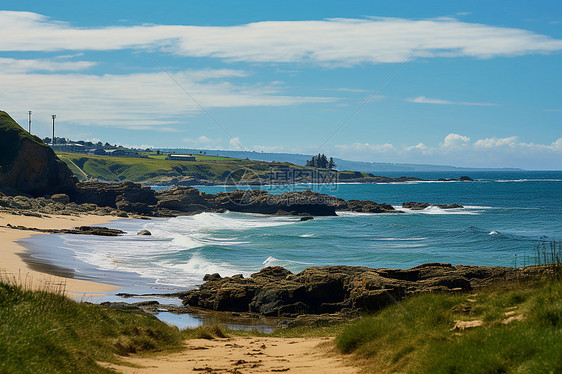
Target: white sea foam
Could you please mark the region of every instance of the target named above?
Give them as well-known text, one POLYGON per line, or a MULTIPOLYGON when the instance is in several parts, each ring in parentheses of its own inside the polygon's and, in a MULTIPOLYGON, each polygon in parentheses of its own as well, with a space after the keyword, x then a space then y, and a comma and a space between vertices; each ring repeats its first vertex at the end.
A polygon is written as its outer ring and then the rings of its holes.
POLYGON ((562 182, 562 179, 519 179, 507 180, 499 179, 494 181, 499 183, 518 182, 518 183, 525 182, 562 182))
POLYGON ((448 215, 446 214, 455 215, 477 215, 482 213, 475 209, 471 209, 467 207, 463 208, 443 209, 436 206, 430 206, 422 210, 413 210, 408 208, 404 208, 400 206, 393 206, 396 210, 411 214, 417 214, 440 215, 448 215))
POLYGON ((313 237, 317 235, 314 233, 308 233, 306 234, 299 235, 299 237, 306 238, 313 237))
POLYGON ((373 238, 369 240, 378 241, 413 241, 426 240, 429 238, 423 237, 405 238, 397 238, 392 237, 388 238, 373 238))
POLYGON ((378 213, 369 213, 359 212, 341 211, 336 211, 336 214, 341 217, 346 217, 363 216, 367 216, 378 215, 378 213))
POLYGON ((286 260, 278 259, 272 256, 270 256, 265 260, 262 263, 264 267, 271 266, 279 266, 293 268, 297 265, 304 265, 308 266, 313 265, 312 263, 302 262, 290 260, 286 260))

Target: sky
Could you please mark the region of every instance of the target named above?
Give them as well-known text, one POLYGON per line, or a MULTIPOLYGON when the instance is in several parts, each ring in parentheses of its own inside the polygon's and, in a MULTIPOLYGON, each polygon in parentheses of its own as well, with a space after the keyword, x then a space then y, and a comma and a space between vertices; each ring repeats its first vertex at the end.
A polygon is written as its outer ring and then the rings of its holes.
POLYGON ((28 111, 32 110, 32 133, 44 138, 51 135, 51 114, 56 114, 56 136, 140 147, 176 147, 318 154, 359 161, 438 164, 469 167, 516 167, 535 170, 562 170, 562 3, 558 0, 531 1, 367 0, 363 1, 303 0, 173 1, 18 1, 0 2, 0 106, 27 130, 28 111))

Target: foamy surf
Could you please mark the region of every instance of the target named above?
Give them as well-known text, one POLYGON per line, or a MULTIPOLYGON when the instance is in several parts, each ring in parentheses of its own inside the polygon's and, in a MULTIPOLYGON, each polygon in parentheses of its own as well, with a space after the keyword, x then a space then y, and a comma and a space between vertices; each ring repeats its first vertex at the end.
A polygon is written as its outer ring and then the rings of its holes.
POLYGON ((394 206, 395 209, 402 212, 410 214, 416 214, 439 215, 477 215, 481 213, 481 209, 472 209, 468 207, 461 208, 445 209, 435 206, 430 206, 424 209, 420 210, 413 210, 408 208, 404 208, 401 206, 394 206))

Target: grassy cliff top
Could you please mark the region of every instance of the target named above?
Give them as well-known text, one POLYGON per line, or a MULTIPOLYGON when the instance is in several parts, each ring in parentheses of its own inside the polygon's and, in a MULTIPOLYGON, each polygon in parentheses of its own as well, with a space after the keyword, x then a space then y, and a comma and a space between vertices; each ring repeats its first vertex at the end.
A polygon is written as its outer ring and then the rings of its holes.
POLYGON ((27 139, 29 141, 41 146, 46 146, 41 139, 28 133, 13 120, 9 114, 3 111, 0 111, 0 172, 9 168, 14 160, 23 141, 27 139))

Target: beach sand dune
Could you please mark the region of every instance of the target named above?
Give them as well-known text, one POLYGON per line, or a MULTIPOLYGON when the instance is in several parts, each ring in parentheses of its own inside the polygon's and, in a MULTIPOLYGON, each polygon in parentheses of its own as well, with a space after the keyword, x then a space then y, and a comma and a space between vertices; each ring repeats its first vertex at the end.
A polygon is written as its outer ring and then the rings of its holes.
POLYGON ((148 357, 130 356, 122 359, 127 363, 137 367, 133 367, 104 363, 102 365, 122 373, 168 373, 191 372, 226 373, 269 373, 273 372, 335 374, 356 373, 359 369, 351 366, 351 362, 347 361, 344 357, 334 352, 333 338, 328 337, 310 338, 240 337, 208 340, 202 339, 194 339, 186 341, 184 350, 176 353, 157 355, 148 357))

